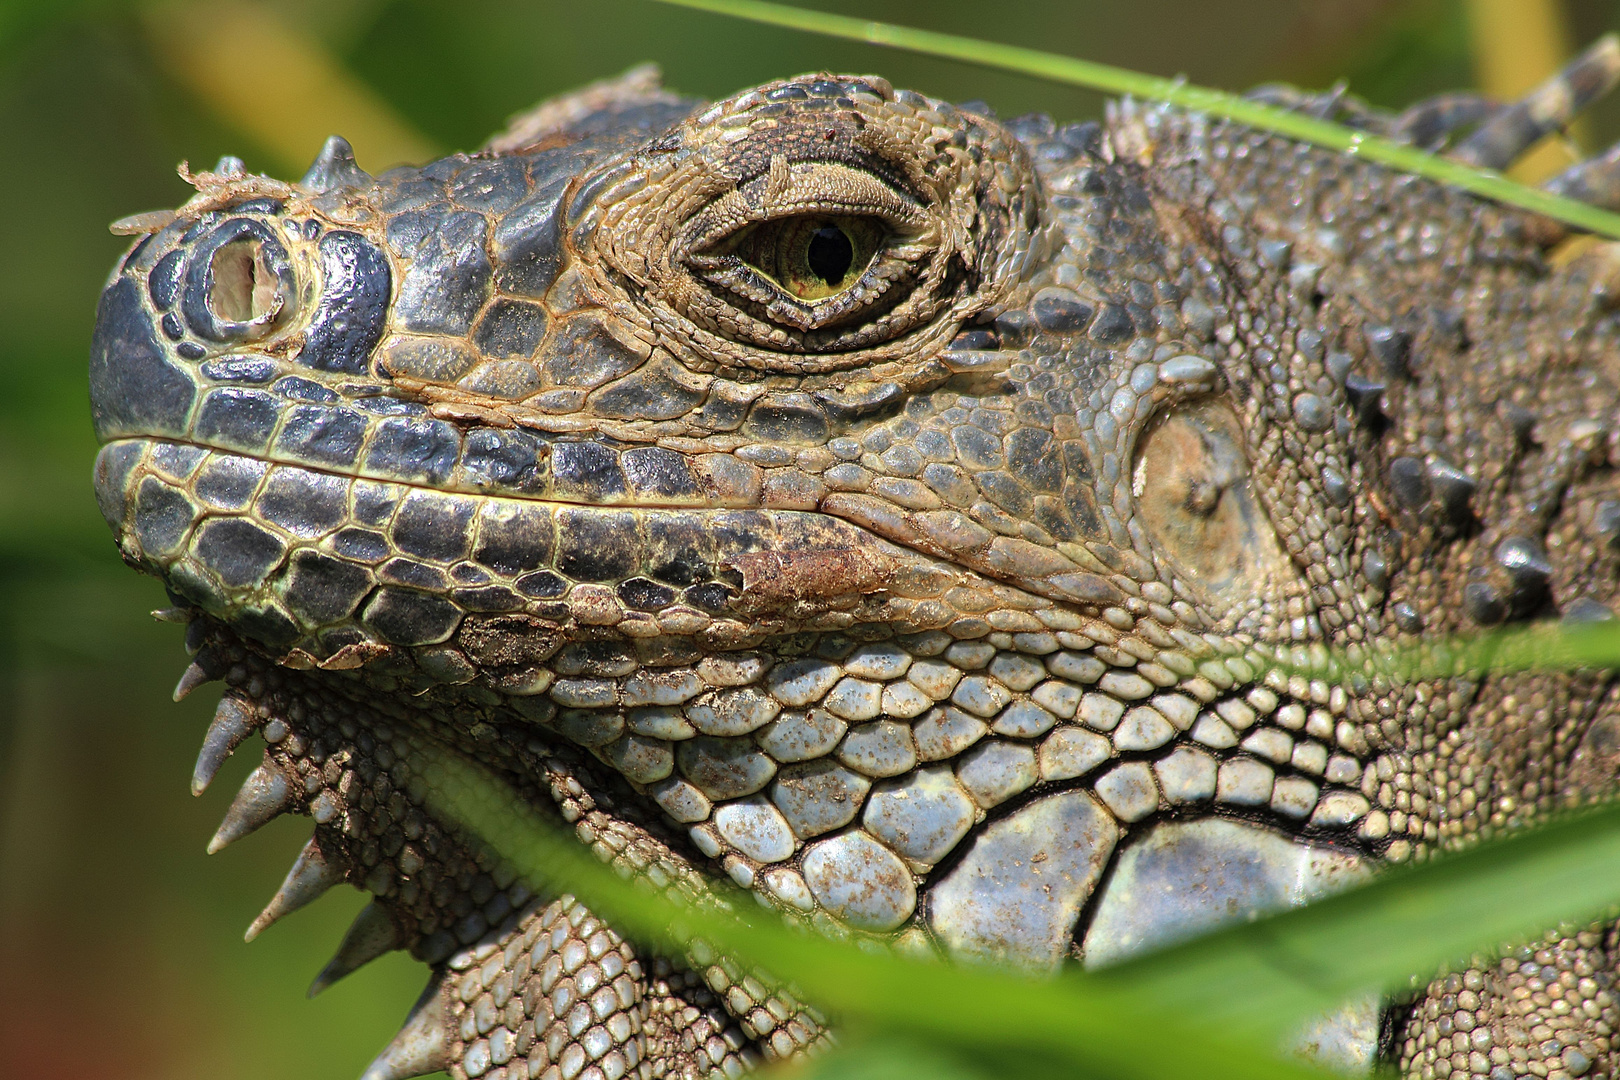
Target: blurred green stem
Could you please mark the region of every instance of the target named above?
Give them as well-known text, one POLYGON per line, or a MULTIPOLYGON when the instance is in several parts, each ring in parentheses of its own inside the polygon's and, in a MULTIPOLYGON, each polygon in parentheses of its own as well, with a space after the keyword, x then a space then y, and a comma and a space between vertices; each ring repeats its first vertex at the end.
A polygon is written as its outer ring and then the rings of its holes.
POLYGON ((1253 101, 1237 95, 1111 66, 1021 47, 791 7, 762 0, 656 0, 661 3, 943 57, 1121 95, 1130 95, 1224 118, 1415 174, 1610 237, 1620 238, 1620 215, 1516 183, 1497 172, 1468 167, 1384 138, 1253 101))

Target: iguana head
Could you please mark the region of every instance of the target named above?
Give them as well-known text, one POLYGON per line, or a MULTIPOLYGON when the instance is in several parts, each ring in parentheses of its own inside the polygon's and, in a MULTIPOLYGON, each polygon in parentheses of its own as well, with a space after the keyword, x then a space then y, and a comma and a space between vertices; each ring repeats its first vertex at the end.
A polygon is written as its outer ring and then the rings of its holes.
MULTIPOLYGON (((1193 893, 1245 865, 1243 904, 1293 901, 1362 856, 1435 836, 1413 805, 1412 759, 1461 724, 1390 726, 1396 709, 1435 708, 1423 692, 1329 674, 1330 660, 1459 611, 1461 587, 1391 586, 1392 566, 1459 535, 1475 482, 1420 444, 1423 421, 1390 383, 1412 353, 1445 355, 1458 325, 1407 304, 1448 260, 1495 243, 1498 262, 1540 259, 1508 215, 1317 153, 1164 110, 1121 107, 1106 127, 993 119, 866 78, 816 75, 765 85, 706 108, 632 80, 542 107, 479 152, 371 178, 336 139, 297 185, 226 170, 198 175, 198 197, 152 220, 103 293, 91 362, 99 500, 127 561, 159 577, 189 611, 203 675, 236 673, 198 776, 259 726, 275 744, 220 833, 225 841, 286 808, 314 814, 313 861, 378 895, 371 936, 440 965, 524 930, 529 895, 456 840, 425 850, 418 795, 395 767, 401 742, 478 757, 636 867, 697 884, 724 874, 786 912, 830 929, 1041 966, 1083 949, 1100 958, 1198 913, 1124 910, 1155 871, 1193 893), (1479 228, 1385 238, 1360 226, 1405 211, 1470 216, 1479 228), (1114 901, 1092 896, 1118 850, 1157 825, 1158 846, 1139 847, 1114 901), (1408 785, 1376 810, 1379 750, 1408 785), (362 810, 356 790, 392 784, 362 810), (437 869, 471 859, 461 884, 437 869)), ((759 1053, 786 1053, 818 1037, 818 1019, 773 1017, 705 975, 759 1053)), ((1479 575, 1499 603, 1534 611, 1533 581, 1479 575)))

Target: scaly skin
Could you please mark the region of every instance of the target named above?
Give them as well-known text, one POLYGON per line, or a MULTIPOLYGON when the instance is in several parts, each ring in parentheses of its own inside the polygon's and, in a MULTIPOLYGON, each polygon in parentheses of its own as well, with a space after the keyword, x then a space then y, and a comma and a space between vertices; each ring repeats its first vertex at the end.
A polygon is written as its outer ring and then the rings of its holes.
MULTIPOLYGON (((1326 662, 1516 618, 1608 616, 1620 547, 1614 246, 1550 262, 1551 225, 1410 177, 1205 117, 1125 103, 1101 126, 994 120, 864 78, 805 76, 709 106, 664 94, 644 71, 538 108, 480 152, 370 178, 335 140, 300 184, 216 171, 176 216, 152 215, 103 295, 91 364, 101 504, 127 562, 166 581, 196 658, 179 691, 216 677, 228 683, 194 786, 254 731, 268 746, 212 848, 288 811, 312 816, 314 839, 250 935, 342 880, 375 896, 317 987, 390 948, 408 948, 433 969, 422 1003, 368 1077, 700 1076, 816 1049, 830 1037, 826 1018, 769 978, 698 946, 654 957, 601 924, 556 883, 538 898, 476 842, 428 812, 418 755, 462 755, 492 770, 613 864, 701 901, 724 876, 827 933, 1035 966, 1111 956, 1217 913, 1129 901, 1150 863, 1186 896, 1206 887, 1247 911, 1308 857, 1324 879, 1446 848, 1615 788, 1620 692, 1607 675, 1527 673, 1415 683, 1328 675, 1326 662)), ((1444 979, 1383 1013, 1383 1053, 1409 1076, 1613 1076, 1615 931, 1598 926, 1444 979)), ((1397 135, 1444 140, 1454 106, 1394 116, 1279 89, 1275 99, 1397 135)), ((1612 48, 1566 77, 1584 100, 1613 81, 1612 48)), ((1364 1066, 1380 1039, 1365 1016, 1333 1061, 1364 1066)), ((1487 126, 1459 151, 1480 161, 1523 138, 1487 126)))

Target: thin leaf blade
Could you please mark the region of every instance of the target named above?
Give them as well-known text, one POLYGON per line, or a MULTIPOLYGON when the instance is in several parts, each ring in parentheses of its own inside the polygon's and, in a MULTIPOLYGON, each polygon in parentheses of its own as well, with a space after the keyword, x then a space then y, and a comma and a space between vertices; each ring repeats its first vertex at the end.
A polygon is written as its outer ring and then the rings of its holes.
POLYGON ((1107 65, 1028 48, 815 11, 758 0, 656 0, 661 3, 976 64, 1119 95, 1133 95, 1224 118, 1420 176, 1612 238, 1620 238, 1620 215, 1515 182, 1499 173, 1465 165, 1374 135, 1216 90, 1107 65))

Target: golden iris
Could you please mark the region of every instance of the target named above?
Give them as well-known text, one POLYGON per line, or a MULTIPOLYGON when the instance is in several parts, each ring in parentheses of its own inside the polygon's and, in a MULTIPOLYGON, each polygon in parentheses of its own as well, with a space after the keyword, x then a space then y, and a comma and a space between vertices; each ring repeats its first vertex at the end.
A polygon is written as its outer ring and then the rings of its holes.
POLYGON ((733 254, 776 282, 781 288, 800 300, 813 301, 837 295, 852 286, 867 269, 885 237, 882 225, 870 218, 839 216, 806 215, 760 222, 739 239, 733 254))

